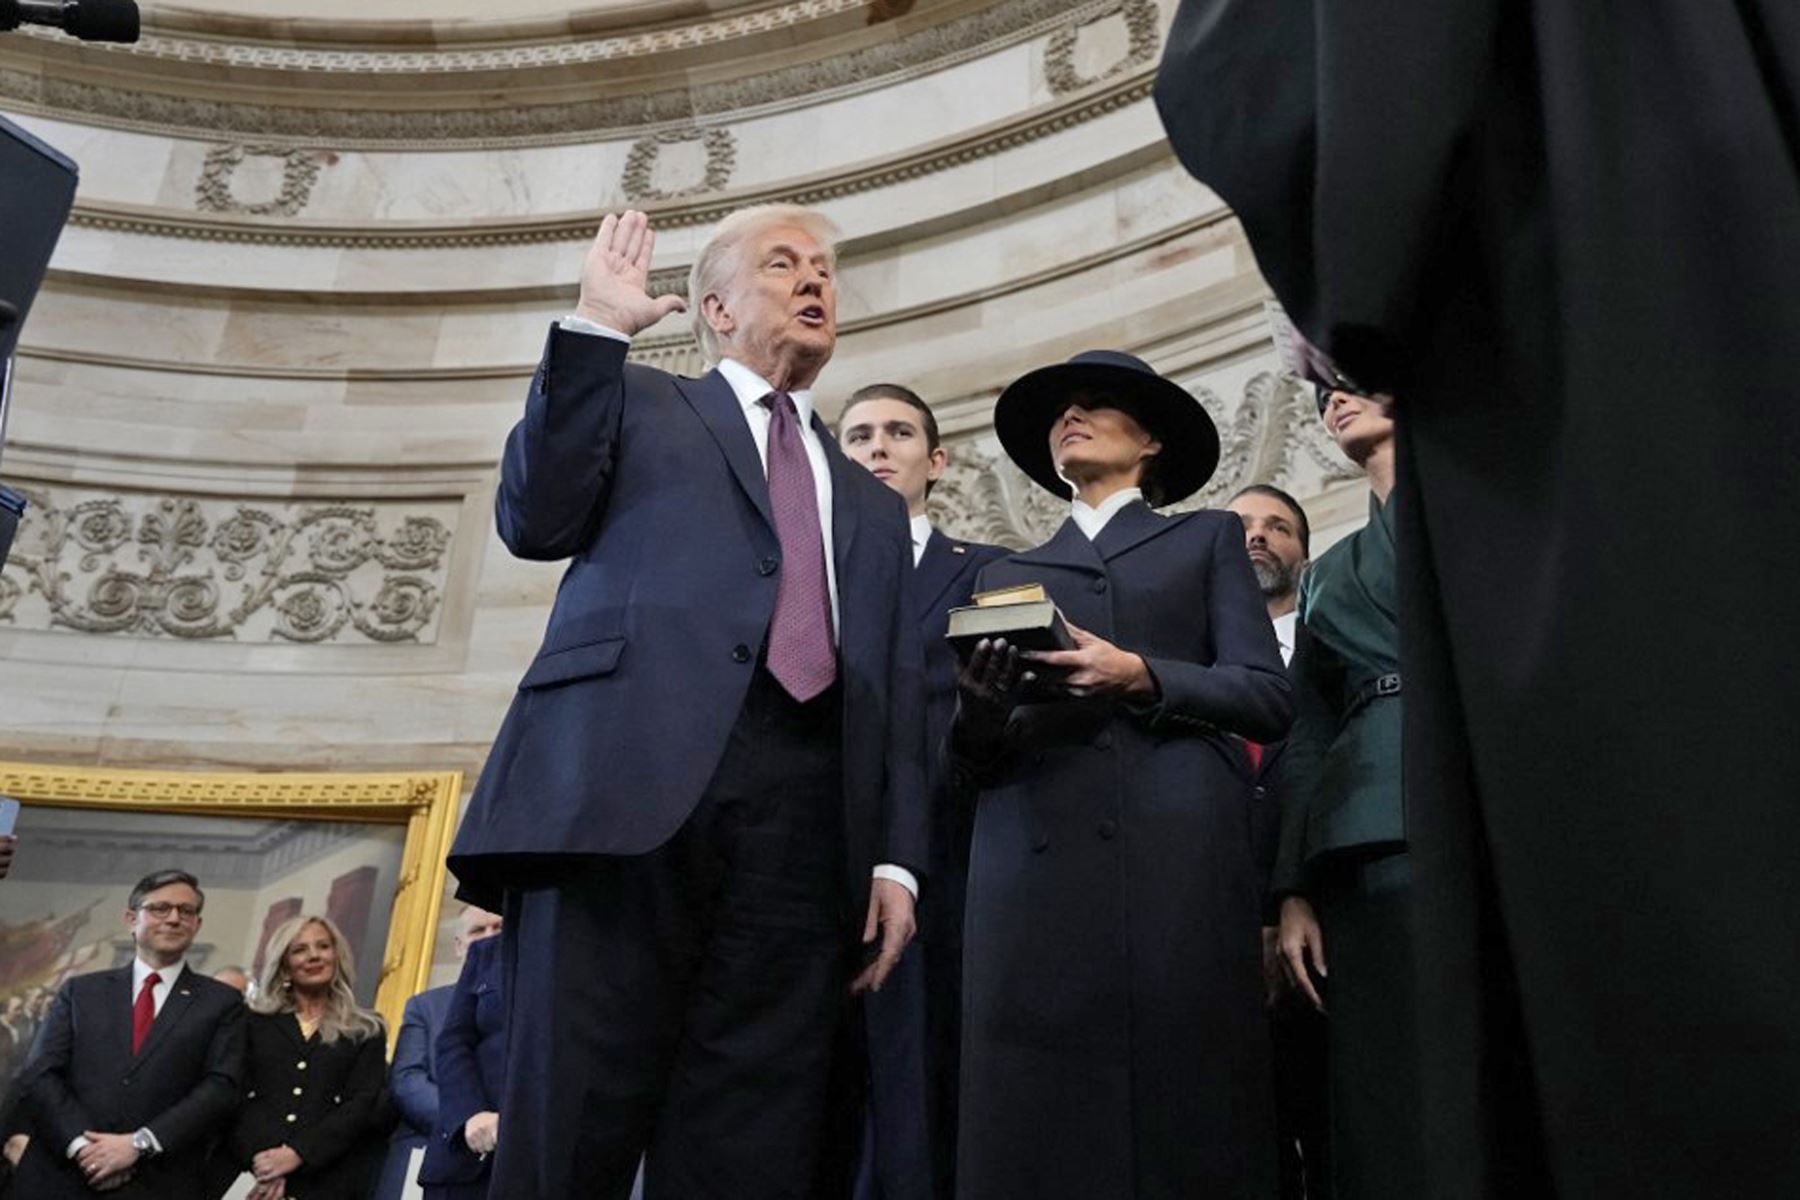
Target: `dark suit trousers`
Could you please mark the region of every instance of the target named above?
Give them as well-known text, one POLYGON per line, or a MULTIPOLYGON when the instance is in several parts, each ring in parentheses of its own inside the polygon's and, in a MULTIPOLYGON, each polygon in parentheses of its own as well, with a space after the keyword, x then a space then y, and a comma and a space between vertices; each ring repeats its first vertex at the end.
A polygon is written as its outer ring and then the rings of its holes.
POLYGON ((1426 1196, 1423 1169, 1414 965, 1413 874, 1410 856, 1402 852, 1372 859, 1347 856, 1326 862, 1317 877, 1317 894, 1328 969, 1329 1059, 1332 1146, 1330 1151, 1335 1200, 1384 1200, 1426 1196))
POLYGON ((851 921, 846 906, 841 769, 841 707, 836 688, 806 705, 797 704, 759 668, 715 776, 692 816, 669 842, 644 856, 595 858, 507 895, 504 951, 510 974, 510 1039, 500 1141, 490 1200, 563 1200, 575 1196, 624 1199, 646 1152, 645 1200, 804 1200, 816 1194, 828 1122, 835 1046, 845 1030, 851 921))

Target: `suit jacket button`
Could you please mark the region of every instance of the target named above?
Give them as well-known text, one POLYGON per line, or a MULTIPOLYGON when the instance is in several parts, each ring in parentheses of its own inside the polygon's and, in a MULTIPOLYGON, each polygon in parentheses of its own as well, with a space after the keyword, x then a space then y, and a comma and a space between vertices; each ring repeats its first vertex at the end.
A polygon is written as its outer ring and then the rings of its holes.
POLYGON ((293 1094, 298 1096, 303 1094, 303 1089, 297 1086, 293 1088, 293 1094))
POLYGON ((298 1070, 303 1070, 307 1069, 307 1062, 303 1060, 296 1064, 298 1070))
POLYGON ((1103 819, 1098 826, 1098 833, 1101 838, 1109 840, 1116 836, 1118 829, 1117 821, 1110 819, 1103 819))
POLYGON ((1108 589, 1108 584, 1106 579, 1102 578, 1094 581, 1092 585, 1092 591, 1096 593, 1105 593, 1108 589))
POLYGON ((778 568, 778 559, 773 556, 766 556, 759 561, 758 568, 759 574, 766 577, 774 574, 778 568))
POLYGON ((1041 853, 1047 848, 1049 841, 1047 834, 1039 833, 1034 835, 1031 846, 1034 853, 1041 853))
POLYGON ((1263 785, 1257 785, 1253 787, 1252 793, 1254 798, 1259 799, 1263 798, 1266 794, 1266 787, 1263 785))
POLYGON ((739 644, 733 648, 731 653, 733 661, 741 664, 749 662, 752 656, 748 647, 743 644, 739 644))
POLYGON ((290 1113, 286 1115, 286 1121, 289 1123, 293 1123, 297 1122, 297 1114, 290 1113))
POLYGON ((1097 748, 1103 750, 1110 749, 1113 744, 1113 738, 1110 731, 1102 731, 1093 739, 1093 745, 1097 748))

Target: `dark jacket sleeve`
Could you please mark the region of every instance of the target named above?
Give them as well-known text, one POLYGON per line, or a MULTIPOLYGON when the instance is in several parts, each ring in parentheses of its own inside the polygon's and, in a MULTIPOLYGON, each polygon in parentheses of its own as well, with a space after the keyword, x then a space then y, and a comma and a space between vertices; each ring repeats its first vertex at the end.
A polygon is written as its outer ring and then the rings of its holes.
POLYGON ((176 1153, 191 1149, 209 1140, 236 1109, 245 1084, 247 1043, 245 1006, 235 994, 223 1002, 208 1046, 204 1076, 192 1091, 147 1124, 166 1153, 176 1153))
POLYGON ((431 1042, 435 1032, 430 1027, 427 1008, 423 994, 408 999, 398 1035, 388 1082, 392 1098, 407 1124, 416 1131, 428 1133, 436 1127, 440 1092, 431 1072, 431 1042))
POLYGON ((1499 0, 1444 0, 1424 10, 1410 0, 1378 0, 1349 4, 1302 0, 1183 0, 1169 33, 1154 96, 1174 150, 1188 170, 1222 197, 1241 221, 1263 274, 1305 335, 1367 390, 1388 390, 1403 370, 1419 311, 1419 283, 1458 204, 1459 169, 1498 61, 1499 0))
POLYGON ((371 1130, 384 1086, 385 1076, 385 1039, 379 1032, 355 1044, 351 1069, 340 1093, 341 1100, 321 1119, 288 1139, 287 1143, 301 1158, 304 1164, 315 1171, 328 1166, 354 1149, 371 1130))
POLYGON ((1263 743, 1278 741, 1286 734, 1293 715, 1291 686, 1281 661, 1278 646, 1248 558, 1241 520, 1234 516, 1217 522, 1211 553, 1206 599, 1215 661, 1209 665, 1145 655, 1145 661, 1160 687, 1158 700, 1146 710, 1152 727, 1172 733, 1186 728, 1213 727, 1263 743))
POLYGON ((453 991, 436 1044, 436 1058, 439 1075, 439 1119, 433 1128, 436 1136, 448 1137, 452 1142, 461 1144, 463 1125, 478 1112, 498 1111, 498 1097, 487 1096, 480 1069, 480 1048, 482 1033, 477 1019, 483 984, 491 986, 496 972, 491 968, 498 938, 490 938, 471 946, 453 991))
POLYGON ((29 1108, 35 1117, 38 1131, 59 1156, 71 1141, 93 1126, 93 1122, 69 1085, 68 1076, 71 1067, 75 1024, 73 991, 76 980, 64 982, 57 993, 35 1040, 28 1068, 34 1074, 27 1095, 29 1108))
POLYGON ((525 414, 509 435, 504 452, 496 504, 497 533, 513 554, 524 559, 554 560, 577 555, 591 537, 607 501, 623 412, 626 343, 613 338, 553 328, 528 396, 525 414))
POLYGON ((884 830, 878 861, 904 867, 923 881, 930 861, 930 801, 927 770, 925 661, 911 593, 914 574, 910 539, 899 542, 898 553, 903 557, 901 578, 907 582, 892 604, 892 648, 884 830))
POLYGON ((1337 706, 1334 699, 1342 690, 1334 678, 1341 673, 1329 649, 1307 632, 1303 622, 1298 622, 1292 672, 1295 688, 1296 718, 1281 760, 1278 785, 1281 808, 1279 845, 1269 893, 1275 898, 1305 892, 1305 834, 1309 809, 1318 790, 1321 765, 1338 729, 1337 706))

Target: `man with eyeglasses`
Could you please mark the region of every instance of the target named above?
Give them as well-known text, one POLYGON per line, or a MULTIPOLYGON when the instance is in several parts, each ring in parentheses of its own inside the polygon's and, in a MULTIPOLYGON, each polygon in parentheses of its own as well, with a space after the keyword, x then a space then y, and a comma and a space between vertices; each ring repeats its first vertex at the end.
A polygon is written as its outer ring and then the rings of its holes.
POLYGON ((147 876, 132 889, 123 919, 137 951, 131 965, 70 978, 58 992, 25 1069, 30 1081, 24 1094, 34 1133, 17 1171, 17 1194, 39 1200, 80 1200, 96 1193, 115 1193, 123 1200, 184 1200, 201 1194, 208 1142, 238 1102, 243 1076, 244 1000, 233 988, 190 971, 184 959, 200 929, 204 896, 192 874, 168 869, 147 876))

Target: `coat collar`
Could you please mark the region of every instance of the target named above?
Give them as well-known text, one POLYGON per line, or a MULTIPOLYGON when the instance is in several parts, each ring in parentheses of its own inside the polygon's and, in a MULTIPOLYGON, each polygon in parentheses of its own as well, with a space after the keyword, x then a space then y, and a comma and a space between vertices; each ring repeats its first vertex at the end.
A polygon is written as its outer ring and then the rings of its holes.
POLYGON ((1181 523, 1184 517, 1167 517, 1156 512, 1140 500, 1127 505, 1114 514, 1093 542, 1094 548, 1101 558, 1109 562, 1181 523))
POLYGON ((715 369, 697 381, 678 378, 674 381, 677 388, 695 410, 717 443, 738 483, 770 529, 774 529, 766 477, 756 447, 735 392, 723 375, 715 369))
POLYGON ((1014 560, 1021 564, 1059 567, 1101 574, 1105 571, 1104 563, 1095 546, 1080 529, 1071 518, 1067 518, 1049 541, 1036 548, 1017 555, 1014 560))

